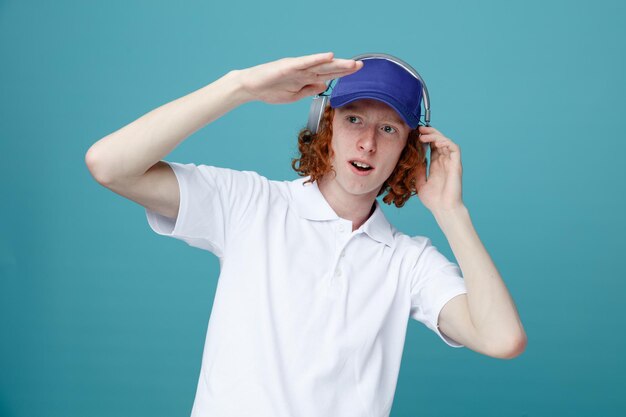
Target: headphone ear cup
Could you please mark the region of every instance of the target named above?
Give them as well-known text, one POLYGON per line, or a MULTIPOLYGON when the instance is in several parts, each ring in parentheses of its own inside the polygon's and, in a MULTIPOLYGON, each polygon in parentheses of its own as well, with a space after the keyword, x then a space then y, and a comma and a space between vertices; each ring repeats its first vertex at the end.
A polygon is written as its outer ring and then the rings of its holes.
POLYGON ((321 119, 327 100, 327 96, 315 96, 312 101, 309 113, 307 128, 312 134, 316 134, 318 130, 321 119))

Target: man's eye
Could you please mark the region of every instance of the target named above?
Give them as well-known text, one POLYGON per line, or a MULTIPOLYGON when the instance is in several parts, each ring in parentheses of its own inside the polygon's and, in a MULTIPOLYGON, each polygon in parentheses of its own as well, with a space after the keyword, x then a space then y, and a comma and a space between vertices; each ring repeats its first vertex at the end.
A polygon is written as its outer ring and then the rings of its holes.
POLYGON ((395 133, 396 131, 396 129, 391 126, 387 126, 389 125, 383 127, 383 129, 384 129, 386 133, 395 133))

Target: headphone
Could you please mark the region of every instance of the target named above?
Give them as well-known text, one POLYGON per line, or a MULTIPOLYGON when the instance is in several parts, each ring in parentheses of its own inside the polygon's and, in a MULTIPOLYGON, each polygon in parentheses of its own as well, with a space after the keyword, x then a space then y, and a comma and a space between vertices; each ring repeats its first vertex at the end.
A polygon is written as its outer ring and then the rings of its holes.
MULTIPOLYGON (((378 53, 367 53, 358 55, 352 58, 354 60, 379 59, 385 59, 394 63, 400 66, 410 73, 421 82, 422 88, 422 98, 424 103, 425 117, 425 126, 430 126, 430 102, 428 90, 424 81, 417 71, 407 63, 396 57, 388 54, 378 53)), ((329 101, 331 86, 338 79, 331 79, 328 83, 325 91, 313 97, 308 119, 307 128, 313 135, 317 133, 323 112, 329 101)))

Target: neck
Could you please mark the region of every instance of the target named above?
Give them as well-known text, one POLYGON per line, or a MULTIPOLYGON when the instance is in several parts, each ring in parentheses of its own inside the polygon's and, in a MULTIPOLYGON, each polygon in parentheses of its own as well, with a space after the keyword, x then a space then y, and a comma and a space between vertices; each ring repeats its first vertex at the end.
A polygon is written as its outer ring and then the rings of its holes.
POLYGON ((375 209, 374 203, 376 198, 376 194, 372 193, 359 196, 349 195, 341 192, 337 188, 332 186, 331 181, 323 177, 318 180, 318 188, 334 212, 341 218, 352 221, 352 231, 358 229, 371 215, 375 209))

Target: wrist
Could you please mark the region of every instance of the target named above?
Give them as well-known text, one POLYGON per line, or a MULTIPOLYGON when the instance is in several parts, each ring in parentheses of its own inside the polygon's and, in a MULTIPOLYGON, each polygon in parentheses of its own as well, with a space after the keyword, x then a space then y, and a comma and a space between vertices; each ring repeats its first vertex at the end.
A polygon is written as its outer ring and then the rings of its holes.
POLYGON ((243 80, 245 70, 231 70, 220 79, 227 85, 227 89, 229 97, 232 101, 233 99, 233 104, 236 106, 249 102, 254 101, 254 98, 245 88, 243 80))
POLYGON ((440 228, 444 229, 449 227, 453 227, 453 225, 463 221, 469 220, 470 216, 469 211, 465 205, 462 204, 457 206, 449 208, 432 210, 432 213, 440 227, 440 228))

